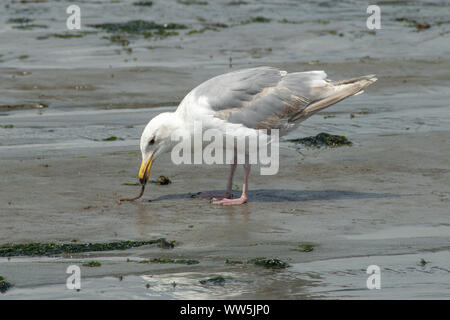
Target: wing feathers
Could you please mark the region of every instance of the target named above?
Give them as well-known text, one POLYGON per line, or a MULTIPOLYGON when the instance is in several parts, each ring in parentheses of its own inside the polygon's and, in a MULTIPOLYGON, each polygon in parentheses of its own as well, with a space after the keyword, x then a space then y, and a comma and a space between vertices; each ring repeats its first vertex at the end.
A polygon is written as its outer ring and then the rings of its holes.
POLYGON ((234 123, 241 124, 249 128, 280 128, 290 122, 290 123, 305 119, 316 112, 325 108, 361 91, 376 80, 375 76, 371 75, 335 82, 328 80, 325 71, 315 71, 288 73, 269 67, 258 67, 260 68, 244 69, 218 76, 203 83, 189 93, 189 99, 184 99, 190 103, 181 103, 179 108, 183 108, 187 111, 195 112, 196 105, 195 101, 207 101, 208 108, 213 116, 234 123))

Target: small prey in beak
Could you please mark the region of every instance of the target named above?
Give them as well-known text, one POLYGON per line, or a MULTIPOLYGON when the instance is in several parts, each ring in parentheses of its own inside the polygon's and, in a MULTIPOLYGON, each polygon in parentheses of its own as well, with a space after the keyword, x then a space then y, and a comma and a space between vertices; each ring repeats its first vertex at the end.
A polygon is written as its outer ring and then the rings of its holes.
POLYGON ((136 197, 132 198, 122 198, 117 200, 117 204, 121 204, 124 201, 133 201, 138 199, 142 197, 144 193, 145 187, 146 184, 149 178, 151 167, 152 165, 153 155, 153 153, 147 161, 143 160, 138 174, 139 180, 141 184, 142 185, 140 194, 136 197))

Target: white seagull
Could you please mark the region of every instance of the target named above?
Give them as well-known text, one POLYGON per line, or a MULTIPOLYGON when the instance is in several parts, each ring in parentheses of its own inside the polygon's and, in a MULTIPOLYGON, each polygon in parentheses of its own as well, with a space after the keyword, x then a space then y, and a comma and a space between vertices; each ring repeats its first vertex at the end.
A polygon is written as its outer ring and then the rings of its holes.
MULTIPOLYGON (((313 71, 288 73, 272 67, 258 67, 235 71, 217 76, 201 84, 192 90, 181 102, 176 111, 162 113, 154 117, 146 126, 141 136, 140 147, 142 154, 142 162, 139 173, 139 180, 143 188, 148 180, 152 164, 157 157, 163 153, 170 152, 177 142, 170 139, 173 134, 182 137, 193 137, 194 121, 201 121, 203 130, 214 128, 223 134, 233 132, 240 136, 244 132, 250 133, 259 129, 278 129, 282 136, 296 127, 301 122, 315 113, 336 103, 348 97, 361 93, 364 88, 378 80, 373 74, 341 81, 330 81, 324 71, 313 71)), ((210 195, 213 204, 226 205, 238 205, 248 202, 248 179, 250 171, 250 163, 244 163, 245 173, 241 198, 232 199, 232 181, 237 164, 235 160, 231 167, 225 194, 221 195, 210 195)))

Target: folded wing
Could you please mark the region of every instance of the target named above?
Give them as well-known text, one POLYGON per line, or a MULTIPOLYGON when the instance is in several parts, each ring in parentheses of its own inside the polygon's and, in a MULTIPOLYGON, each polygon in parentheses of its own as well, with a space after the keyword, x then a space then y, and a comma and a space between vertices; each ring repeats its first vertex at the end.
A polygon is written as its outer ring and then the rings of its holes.
POLYGON ((249 128, 258 129, 284 129, 307 118, 316 112, 332 105, 350 96, 361 92, 363 88, 376 81, 376 78, 372 75, 336 82, 326 79, 327 75, 324 71, 315 71, 288 73, 269 66, 240 70, 215 77, 201 84, 189 93, 180 106, 187 112, 198 112, 197 106, 202 105, 202 111, 231 123, 241 124, 249 128))

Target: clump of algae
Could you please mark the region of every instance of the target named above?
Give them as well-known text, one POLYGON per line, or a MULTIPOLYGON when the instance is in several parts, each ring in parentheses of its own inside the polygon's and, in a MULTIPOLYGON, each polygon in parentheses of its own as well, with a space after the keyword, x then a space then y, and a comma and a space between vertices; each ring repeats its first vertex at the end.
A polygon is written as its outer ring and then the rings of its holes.
POLYGON ((140 246, 156 244, 163 248, 167 248, 167 243, 169 243, 172 249, 175 241, 169 242, 165 239, 161 238, 161 239, 141 241, 120 241, 101 243, 38 243, 16 244, 6 244, 0 245, 0 257, 17 256, 41 256, 70 253, 77 253, 101 251, 124 250, 140 246))
POLYGON ((306 147, 315 148, 328 147, 333 148, 343 146, 351 146, 354 144, 344 136, 334 135, 322 132, 315 136, 305 137, 306 138, 290 139, 286 141, 291 142, 302 144, 306 146, 306 147))

